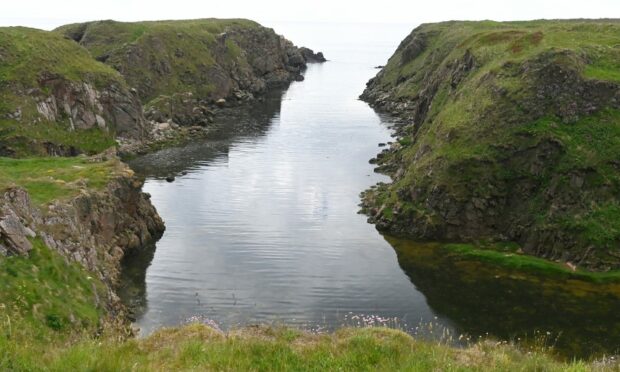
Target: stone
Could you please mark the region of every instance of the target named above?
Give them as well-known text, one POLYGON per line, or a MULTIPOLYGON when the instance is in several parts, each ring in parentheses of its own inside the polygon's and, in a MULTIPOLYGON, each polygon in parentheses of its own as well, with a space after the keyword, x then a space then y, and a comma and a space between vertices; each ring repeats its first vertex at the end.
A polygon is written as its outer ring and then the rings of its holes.
POLYGON ((26 255, 33 248, 32 245, 28 239, 29 233, 15 214, 12 211, 10 214, 6 215, 0 219, 0 240, 5 242, 8 253, 18 255, 26 255))

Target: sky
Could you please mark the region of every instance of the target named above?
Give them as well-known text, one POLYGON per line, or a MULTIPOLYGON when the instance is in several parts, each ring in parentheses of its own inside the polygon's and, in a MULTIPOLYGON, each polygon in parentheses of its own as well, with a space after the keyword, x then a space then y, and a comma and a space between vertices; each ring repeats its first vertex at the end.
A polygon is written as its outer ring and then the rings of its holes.
POLYGON ((291 22, 405 23, 413 25, 421 23, 451 20, 525 20, 545 18, 620 18, 620 0, 438 0, 311 0, 305 1, 283 0, 224 0, 212 1, 166 0, 111 0, 95 1, 73 0, 3 0, 0 16, 0 26, 11 26, 18 25, 46 29, 52 29, 63 24, 93 20, 110 19, 121 21, 209 18, 249 18, 268 26, 272 23, 291 22))

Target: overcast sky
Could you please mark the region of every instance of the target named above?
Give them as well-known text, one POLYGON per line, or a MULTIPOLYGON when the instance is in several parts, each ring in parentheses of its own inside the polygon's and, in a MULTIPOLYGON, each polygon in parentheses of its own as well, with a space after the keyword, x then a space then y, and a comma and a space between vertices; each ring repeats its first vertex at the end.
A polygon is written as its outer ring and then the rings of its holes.
POLYGON ((48 29, 67 23, 105 19, 113 19, 122 21, 205 18, 209 17, 228 18, 249 18, 267 25, 284 21, 307 22, 355 22, 406 23, 415 25, 420 23, 455 19, 478 20, 482 19, 505 20, 524 20, 544 18, 620 18, 620 0, 427 0, 423 1, 409 0, 311 0, 305 1, 283 0, 229 0, 207 1, 172 0, 111 0, 95 1, 73 0, 3 0, 0 12, 0 26, 19 25, 48 29))

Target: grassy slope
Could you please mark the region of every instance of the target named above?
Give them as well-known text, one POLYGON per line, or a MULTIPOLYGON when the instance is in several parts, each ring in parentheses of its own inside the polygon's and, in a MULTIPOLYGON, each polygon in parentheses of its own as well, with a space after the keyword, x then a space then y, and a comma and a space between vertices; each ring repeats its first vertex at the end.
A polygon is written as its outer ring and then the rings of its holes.
POLYGON ((82 341, 69 348, 57 348, 50 344, 43 353, 35 346, 17 350, 3 361, 16 370, 84 371, 88 370, 107 371, 130 370, 142 371, 177 370, 250 370, 263 371, 282 370, 309 371, 313 370, 380 371, 408 370, 413 371, 443 370, 448 371, 473 370, 503 371, 512 370, 578 371, 601 370, 613 370, 613 366, 599 367, 583 362, 564 363, 555 361, 543 352, 535 351, 526 354, 504 344, 484 342, 465 349, 457 349, 437 344, 415 341, 403 332, 383 328, 345 329, 329 335, 314 335, 284 328, 251 328, 235 332, 226 336, 205 326, 196 324, 181 328, 165 329, 145 339, 120 342, 102 340, 82 341))
POLYGON ((21 108, 22 117, 20 121, 9 119, 0 119, 0 138, 16 150, 15 157, 44 153, 42 148, 44 142, 51 142, 57 145, 76 148, 87 153, 97 153, 115 145, 113 134, 97 130, 75 133, 68 132, 69 122, 49 123, 33 123, 38 117, 35 101, 26 93, 30 89, 39 89, 39 80, 43 75, 54 76, 73 82, 89 81, 97 87, 107 86, 112 83, 124 86, 123 78, 110 67, 98 62, 91 57, 88 51, 58 34, 39 30, 19 27, 0 28, 0 118, 21 108))
MULTIPOLYGON (((138 88, 145 103, 162 95, 170 95, 180 92, 192 92, 201 97, 207 97, 217 89, 217 82, 212 80, 222 78, 208 75, 209 68, 217 64, 216 53, 220 53, 216 36, 230 29, 239 29, 252 30, 262 28, 258 23, 242 19, 199 19, 201 20, 161 21, 127 23, 111 21, 101 21, 84 24, 74 24, 60 27, 56 31, 78 40, 90 51, 94 58, 103 60, 123 73, 129 84, 138 88), (131 59, 129 51, 136 51, 140 57, 131 59)), ((232 62, 241 55, 241 49, 234 40, 228 39, 225 44, 225 61, 232 62)), ((243 65, 249 63, 242 58, 235 62, 243 65)))
MULTIPOLYGON (((592 187, 605 186, 615 190, 620 184, 620 175, 614 164, 620 157, 620 110, 604 109, 592 115, 579 117, 567 125, 549 109, 542 117, 528 113, 519 104, 533 98, 521 66, 549 52, 570 51, 564 61, 560 55, 552 62, 578 71, 587 79, 620 82, 620 22, 581 22, 545 21, 496 23, 490 22, 454 22, 424 25, 419 30, 430 35, 427 46, 418 57, 402 65, 403 51, 399 50, 390 60, 378 82, 385 90, 392 90, 393 100, 414 100, 425 87, 429 76, 461 58, 467 49, 475 56, 476 68, 456 89, 450 86, 449 78, 442 82, 432 102, 428 116, 417 132, 415 142, 408 137, 402 138, 403 149, 396 153, 400 164, 406 164, 405 174, 374 197, 386 205, 385 216, 391 220, 393 208, 399 207, 407 214, 420 213, 430 220, 437 218, 422 205, 401 200, 396 191, 430 183, 428 174, 432 174, 429 188, 441 185, 458 198, 467 199, 476 194, 486 195, 494 191, 486 189, 497 180, 509 185, 516 179, 530 176, 522 169, 506 167, 504 162, 512 149, 525 148, 549 139, 560 141, 564 150, 559 167, 537 177, 543 191, 557 172, 568 173, 573 170, 593 169, 596 176, 586 182, 592 187), (511 100, 512 104, 498 104, 501 92, 511 100)), ((564 215, 552 215, 542 196, 528 200, 522 214, 530 217, 539 226, 549 225, 579 231, 583 246, 593 244, 599 247, 613 246, 620 238, 620 219, 617 195, 610 195, 605 203, 593 202, 590 207, 564 215)), ((571 180, 565 176, 560 182, 560 191, 571 180)))
POLYGON ((11 369, 12 355, 33 345, 43 346, 52 343, 61 344, 65 341, 71 339, 77 330, 84 333, 93 332, 97 329, 103 310, 96 305, 96 298, 105 287, 78 264, 69 264, 57 253, 47 248, 42 241, 35 239, 30 257, 10 257, 0 259, 0 369, 11 369))

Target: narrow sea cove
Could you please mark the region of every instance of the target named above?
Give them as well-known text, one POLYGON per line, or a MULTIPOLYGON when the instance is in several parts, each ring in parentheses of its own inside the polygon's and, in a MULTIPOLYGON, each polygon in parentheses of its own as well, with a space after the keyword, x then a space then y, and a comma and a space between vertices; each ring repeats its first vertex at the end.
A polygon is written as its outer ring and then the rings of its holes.
POLYGON ((144 188, 168 226, 165 234, 153 251, 129 258, 125 264, 125 281, 121 294, 135 312, 136 324, 145 336, 160 327, 178 325, 192 318, 213 322, 223 329, 257 323, 286 324, 321 331, 348 325, 379 323, 404 329, 411 333, 457 341, 462 333, 512 340, 534 336, 535 330, 570 355, 586 355, 592 352, 615 352, 620 341, 617 287, 573 286, 570 291, 560 279, 502 276, 474 265, 457 265, 429 252, 430 247, 384 237, 358 213, 359 193, 376 183, 390 180, 375 173, 368 161, 382 149, 377 144, 391 141, 390 118, 381 116, 357 98, 376 71, 375 66, 384 64, 402 38, 410 31, 408 26, 354 25, 326 25, 281 25, 275 29, 301 45, 311 45, 325 53, 329 63, 309 66, 303 82, 295 82, 285 91, 272 93, 262 104, 218 121, 219 132, 213 138, 141 157, 131 162, 132 168, 148 179, 144 188), (175 175, 175 182, 166 182, 165 177, 175 175))

